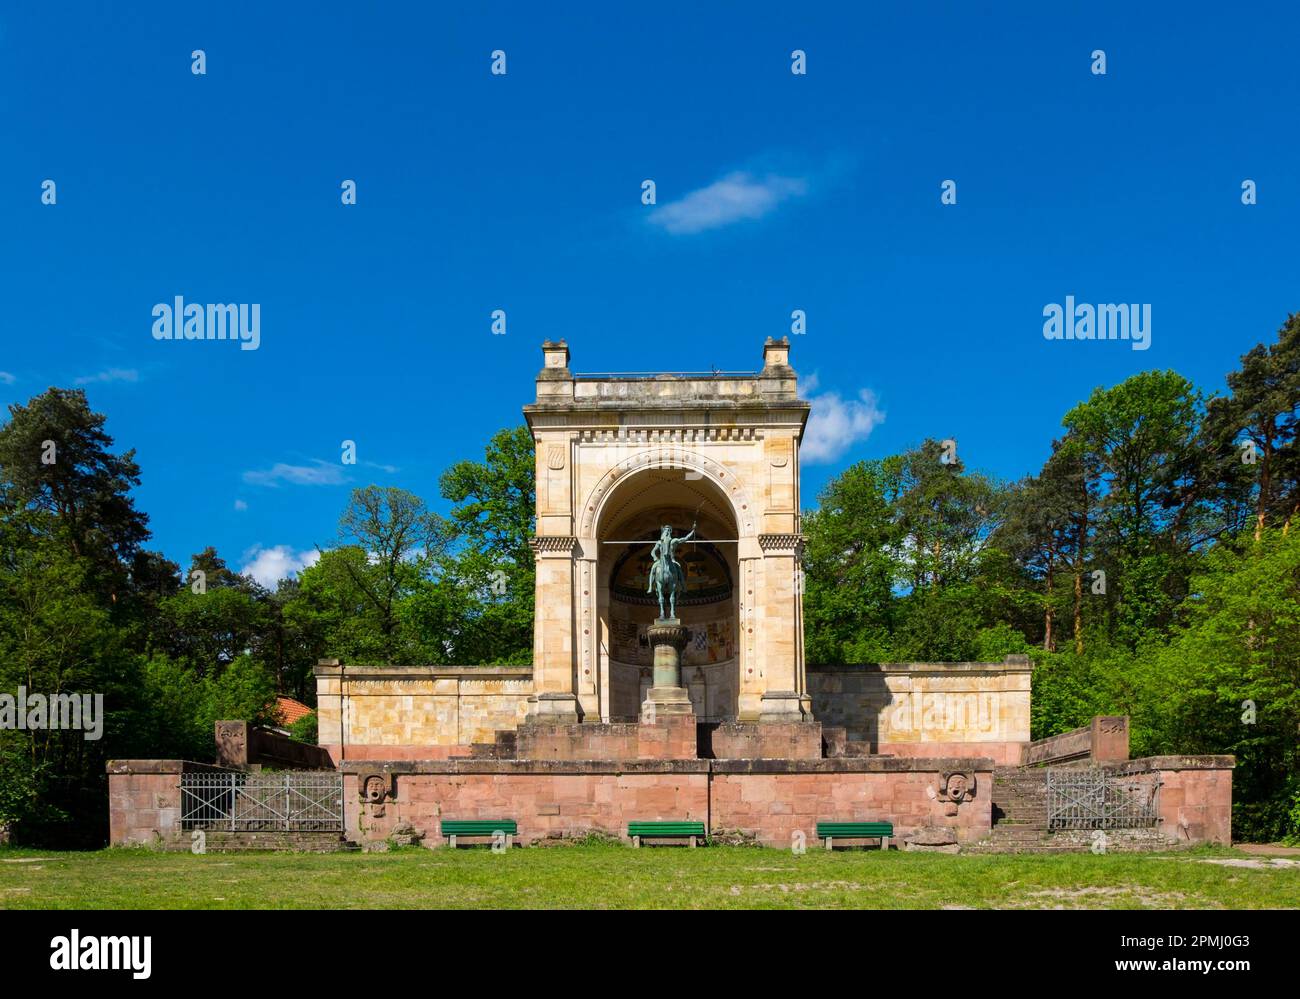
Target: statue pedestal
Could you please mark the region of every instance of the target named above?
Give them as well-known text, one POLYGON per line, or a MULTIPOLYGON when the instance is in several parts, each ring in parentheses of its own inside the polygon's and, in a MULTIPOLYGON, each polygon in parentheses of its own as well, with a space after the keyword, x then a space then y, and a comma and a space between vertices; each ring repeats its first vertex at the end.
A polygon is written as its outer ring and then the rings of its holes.
POLYGON ((681 682, 680 657, 690 637, 688 630, 675 618, 658 618, 647 631, 648 641, 653 651, 653 682, 642 705, 641 716, 643 722, 653 723, 657 718, 668 715, 693 715, 693 708, 687 691, 681 682))

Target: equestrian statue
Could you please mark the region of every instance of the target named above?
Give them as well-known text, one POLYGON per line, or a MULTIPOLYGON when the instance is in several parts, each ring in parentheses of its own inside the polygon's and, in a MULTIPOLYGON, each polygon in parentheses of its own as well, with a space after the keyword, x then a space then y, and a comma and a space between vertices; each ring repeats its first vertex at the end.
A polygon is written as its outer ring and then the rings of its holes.
POLYGON ((686 589, 685 576, 682 567, 675 557, 676 546, 693 538, 697 525, 693 523, 690 533, 682 537, 673 538, 671 525, 663 525, 660 537, 655 543, 651 553, 652 563, 648 577, 647 593, 657 592, 661 620, 676 619, 675 607, 677 596, 686 589), (668 614, 665 616, 665 597, 668 602, 668 614))

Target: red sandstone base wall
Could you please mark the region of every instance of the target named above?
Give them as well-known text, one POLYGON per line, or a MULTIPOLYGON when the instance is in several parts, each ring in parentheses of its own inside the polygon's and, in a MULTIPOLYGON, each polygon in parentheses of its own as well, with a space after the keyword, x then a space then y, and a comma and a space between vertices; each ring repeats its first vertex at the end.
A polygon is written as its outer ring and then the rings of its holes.
POLYGON ((683 819, 704 822, 712 835, 738 834, 767 846, 788 848, 798 830, 813 844, 817 820, 893 822, 898 839, 927 827, 951 827, 959 842, 973 842, 991 830, 991 773, 986 759, 976 771, 976 794, 958 805, 939 799, 940 770, 849 772, 819 771, 710 773, 707 761, 680 762, 657 772, 572 772, 395 773, 393 797, 377 805, 359 801, 358 774, 345 774, 344 796, 347 837, 361 843, 385 841, 399 825, 412 824, 432 847, 446 843, 439 826, 440 819, 514 819, 518 824, 518 841, 527 845, 547 838, 578 837, 593 832, 624 838, 630 821, 683 819))
POLYGON ((703 772, 679 774, 499 774, 398 776, 395 800, 378 807, 359 803, 356 775, 347 775, 344 784, 346 836, 361 843, 385 840, 399 824, 409 823, 426 836, 429 846, 446 843, 439 833, 439 819, 514 819, 518 824, 519 842, 527 844, 550 838, 575 838, 597 831, 622 837, 630 820, 681 819, 708 823, 708 774, 703 772))
POLYGON ((1157 771, 1161 782, 1157 800, 1160 816, 1160 831, 1168 839, 1179 844, 1211 843, 1225 845, 1231 845, 1232 785, 1233 758, 1229 756, 1216 757, 1150 757, 1136 760, 1119 768, 1123 772, 1157 771))
POLYGON ((217 771, 221 768, 179 760, 114 760, 108 762, 110 844, 116 846, 153 846, 168 849, 189 848, 189 834, 181 830, 181 773, 188 771, 217 771))
MULTIPOLYGON (((445 842, 440 835, 440 819, 515 819, 522 843, 599 832, 625 839, 627 823, 635 820, 680 819, 704 822, 712 835, 737 833, 776 848, 788 848, 797 830, 813 843, 817 820, 891 821, 900 840, 925 827, 949 827, 961 844, 980 839, 991 829, 992 760, 953 756, 944 759, 735 761, 715 760, 545 761, 429 761, 426 747, 424 761, 393 762, 392 767, 344 765, 344 806, 347 837, 361 843, 385 841, 398 825, 410 822, 433 846, 445 842), (957 804, 941 799, 942 774, 955 769, 975 777, 975 794, 957 804), (391 797, 375 803, 360 800, 358 771, 391 773, 391 797)), ((1119 773, 1158 773, 1160 830, 1172 843, 1231 843, 1232 757, 1149 757, 1117 766, 1119 773)), ((188 849, 189 836, 180 829, 180 774, 189 769, 220 769, 176 760, 109 761, 110 832, 112 845, 150 845, 173 849, 188 849)))
POLYGON ((927 827, 948 827, 954 830, 959 843, 973 842, 987 835, 991 827, 991 770, 976 774, 977 790, 974 798, 957 806, 936 799, 940 775, 935 772, 807 774, 715 774, 712 789, 713 832, 737 831, 754 837, 765 846, 790 847, 797 832, 802 832, 809 844, 815 843, 815 828, 817 821, 890 821, 899 841, 927 827))
POLYGON ((114 845, 165 845, 168 840, 176 839, 180 832, 180 799, 179 774, 133 774, 120 777, 110 777, 109 801, 110 819, 110 842, 114 845))

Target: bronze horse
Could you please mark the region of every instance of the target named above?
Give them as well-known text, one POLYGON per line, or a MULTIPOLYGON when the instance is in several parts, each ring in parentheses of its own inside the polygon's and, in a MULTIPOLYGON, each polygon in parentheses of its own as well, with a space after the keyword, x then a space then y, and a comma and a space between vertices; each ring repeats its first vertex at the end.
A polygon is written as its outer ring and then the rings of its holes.
POLYGON ((675 606, 678 593, 685 591, 686 583, 682 567, 675 557, 676 546, 691 539, 696 532, 694 523, 690 533, 680 538, 673 538, 671 525, 663 525, 660 537, 655 543, 651 553, 652 563, 648 577, 647 593, 657 592, 660 614, 660 619, 676 617, 675 606), (668 600, 668 613, 665 615, 665 595, 668 600))

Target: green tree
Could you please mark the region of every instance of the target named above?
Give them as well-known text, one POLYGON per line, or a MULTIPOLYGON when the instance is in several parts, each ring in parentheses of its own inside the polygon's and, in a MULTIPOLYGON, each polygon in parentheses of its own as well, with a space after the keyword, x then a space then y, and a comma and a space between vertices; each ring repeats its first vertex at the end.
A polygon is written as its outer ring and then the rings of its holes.
POLYGON ((978 568, 980 555, 1005 514, 1006 494, 999 484, 980 473, 968 471, 959 456, 945 461, 949 453, 939 441, 926 440, 920 447, 885 460, 883 466, 902 539, 894 557, 905 566, 905 579, 913 591, 971 580, 978 568))
POLYGON ((531 663, 535 574, 531 540, 534 534, 536 455, 532 436, 525 426, 500 431, 489 441, 483 462, 460 461, 445 472, 440 481, 441 495, 453 504, 448 516, 431 518, 432 577, 439 589, 423 589, 412 609, 412 619, 419 622, 425 645, 440 640, 449 644, 448 654, 461 663, 531 663), (453 616, 457 619, 448 632, 433 631, 453 616))
POLYGON ((136 510, 128 491, 140 481, 134 450, 113 454, 113 439, 104 431, 105 417, 90 410, 84 391, 52 388, 24 404, 9 405, 10 420, 0 431, 0 492, 8 509, 31 508, 54 516, 59 534, 75 556, 89 559, 88 581, 112 595, 125 584, 125 568, 148 533, 147 516, 136 510))
POLYGON ((803 557, 805 629, 808 659, 813 662, 832 664, 887 661, 892 657, 892 633, 895 611, 894 583, 902 570, 894 557, 903 537, 888 491, 889 479, 881 462, 858 462, 830 481, 819 496, 817 508, 804 513, 803 530, 806 540, 803 557))
POLYGON ((420 571, 411 559, 428 536, 428 513, 418 496, 397 488, 372 486, 353 491, 349 504, 340 518, 339 535, 344 544, 364 554, 364 558, 343 558, 334 563, 347 574, 367 613, 375 622, 379 638, 379 652, 384 662, 402 661, 405 642, 400 632, 399 602, 419 583, 420 571))
POLYGON ((153 646, 171 658, 183 662, 201 676, 219 676, 236 658, 259 650, 268 621, 267 592, 253 580, 232 572, 211 546, 194 556, 186 578, 190 583, 157 602, 162 631, 153 646))
POLYGON ((1251 530, 1239 544, 1220 544, 1207 557, 1203 568, 1195 577, 1182 613, 1187 622, 1168 645, 1139 663, 1133 712, 1152 733, 1155 751, 1181 753, 1232 753, 1239 759, 1234 784, 1237 819, 1250 839, 1300 835, 1300 828, 1286 826, 1292 801, 1300 788, 1300 627, 1300 536, 1266 528, 1256 543, 1251 530))
POLYGON ((1088 400, 1069 411, 1063 421, 1068 431, 1066 449, 1081 462, 1086 480, 1095 472, 1099 501, 1094 544, 1087 570, 1094 584, 1090 591, 1108 609, 1116 636, 1133 648, 1148 630, 1168 627, 1176 604, 1186 595, 1187 578, 1195 565, 1194 554, 1224 531, 1222 519, 1205 487, 1206 450, 1201 430, 1203 395, 1182 376, 1169 372, 1142 372, 1111 388, 1095 390, 1088 400), (1106 574, 1104 593, 1096 587, 1098 569, 1106 574))

